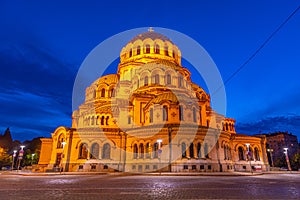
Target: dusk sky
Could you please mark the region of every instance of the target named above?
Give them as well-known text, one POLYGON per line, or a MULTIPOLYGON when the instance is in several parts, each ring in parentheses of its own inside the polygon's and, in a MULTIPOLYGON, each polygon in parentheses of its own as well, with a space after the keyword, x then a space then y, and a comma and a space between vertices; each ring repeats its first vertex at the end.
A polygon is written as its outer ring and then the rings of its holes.
MULTIPOLYGON (((187 35, 195 40, 204 47, 216 64, 224 80, 228 79, 300 5, 299 1, 272 0, 260 1, 256 0, 248 1, 202 1, 109 1, 105 3, 98 1, 53 1, 49 3, 37 1, 4 1, 0 2, 0 81, 0 133, 4 133, 6 128, 10 127, 13 139, 24 140, 40 136, 48 138, 58 125, 71 126, 72 100, 72 92, 74 80, 81 63, 93 48, 109 37, 130 29, 142 27, 162 27, 175 30, 187 35)), ((287 131, 300 136, 300 9, 274 36, 245 67, 230 80, 225 86, 227 98, 227 117, 235 118, 237 132, 244 134, 266 133, 277 131, 287 131)), ((197 78, 192 75, 192 80, 197 82, 197 78)), ((114 70, 118 66, 112 66, 114 70)))

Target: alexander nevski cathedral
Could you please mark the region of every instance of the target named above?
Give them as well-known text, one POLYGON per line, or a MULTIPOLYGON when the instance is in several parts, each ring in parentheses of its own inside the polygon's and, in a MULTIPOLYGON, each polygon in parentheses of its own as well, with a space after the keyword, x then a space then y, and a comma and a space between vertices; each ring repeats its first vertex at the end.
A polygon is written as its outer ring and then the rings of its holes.
POLYGON ((243 135, 235 132, 235 119, 225 117, 215 112, 210 105, 210 96, 199 86, 191 81, 191 73, 181 65, 181 53, 179 48, 166 36, 149 29, 149 31, 135 36, 121 51, 117 73, 103 76, 93 82, 86 90, 84 103, 72 113, 72 127, 58 127, 52 134, 52 138, 41 138, 42 144, 39 162, 39 171, 54 171, 58 169, 62 171, 87 172, 111 172, 116 171, 137 172, 210 172, 266 170, 267 160, 265 145, 266 138, 243 135))

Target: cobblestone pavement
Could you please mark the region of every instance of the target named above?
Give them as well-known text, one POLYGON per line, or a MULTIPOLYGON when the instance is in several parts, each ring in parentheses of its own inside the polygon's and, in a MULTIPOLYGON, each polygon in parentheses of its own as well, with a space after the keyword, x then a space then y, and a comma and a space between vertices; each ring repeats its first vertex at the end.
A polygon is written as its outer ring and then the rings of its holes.
POLYGON ((254 176, 145 176, 141 175, 137 176, 87 175, 69 175, 39 176, 4 175, 0 175, 0 199, 57 199, 123 199, 121 200, 149 199, 226 199, 300 199, 300 174, 269 174, 254 176))

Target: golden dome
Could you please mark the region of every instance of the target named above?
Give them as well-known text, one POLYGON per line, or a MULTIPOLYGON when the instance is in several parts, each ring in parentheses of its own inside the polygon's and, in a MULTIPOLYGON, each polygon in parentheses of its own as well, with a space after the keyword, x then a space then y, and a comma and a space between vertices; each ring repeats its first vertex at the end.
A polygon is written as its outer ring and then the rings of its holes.
POLYGON ((150 27, 149 32, 145 32, 137 35, 130 40, 122 49, 120 56, 120 63, 123 64, 130 62, 148 63, 154 60, 160 59, 167 60, 174 62, 180 65, 181 61, 181 53, 177 46, 167 37, 165 35, 155 32, 150 27))
POLYGON ((159 33, 152 31, 148 31, 150 32, 145 32, 138 35, 133 38, 129 41, 129 43, 133 43, 138 40, 142 40, 142 41, 149 38, 153 40, 158 39, 159 39, 165 42, 171 42, 169 43, 174 44, 169 38, 159 33))

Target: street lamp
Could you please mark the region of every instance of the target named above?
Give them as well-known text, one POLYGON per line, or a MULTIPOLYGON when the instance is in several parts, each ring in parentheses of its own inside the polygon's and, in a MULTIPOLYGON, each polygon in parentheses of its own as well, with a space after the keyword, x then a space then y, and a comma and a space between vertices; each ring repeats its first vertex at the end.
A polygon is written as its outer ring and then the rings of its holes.
POLYGON ((162 139, 158 139, 157 141, 158 145, 158 151, 159 165, 159 171, 161 175, 161 154, 162 152, 161 147, 162 139))
POLYGON ((267 149, 267 150, 270 154, 271 160, 271 167, 274 167, 273 158, 272 154, 273 150, 274 149, 269 148, 271 149, 267 149))
POLYGON ((250 171, 252 173, 253 173, 251 163, 251 157, 250 153, 251 155, 250 150, 250 144, 248 143, 244 144, 247 146, 247 156, 249 161, 250 171))
POLYGON ((16 159, 14 159, 16 156, 17 150, 15 150, 13 151, 12 160, 12 164, 11 169, 13 172, 14 160, 16 159))
POLYGON ((172 161, 172 127, 170 126, 169 125, 168 130, 169 145, 169 172, 173 171, 172 170, 172 166, 171 168, 172 163, 171 165, 172 161))
POLYGON ((32 167, 34 156, 35 154, 33 154, 35 153, 31 154, 31 165, 32 167))
POLYGON ((288 148, 282 148, 284 149, 284 153, 286 158, 286 161, 288 166, 288 170, 291 171, 292 170, 291 167, 288 155, 288 148))
POLYGON ((62 151, 60 163, 60 174, 63 170, 63 162, 62 161, 64 157, 64 148, 66 144, 66 143, 64 140, 62 143, 62 151))
POLYGON ((21 145, 20 148, 21 148, 19 152, 18 159, 17 172, 19 170, 21 161, 23 159, 24 151, 25 146, 23 145, 21 145))

